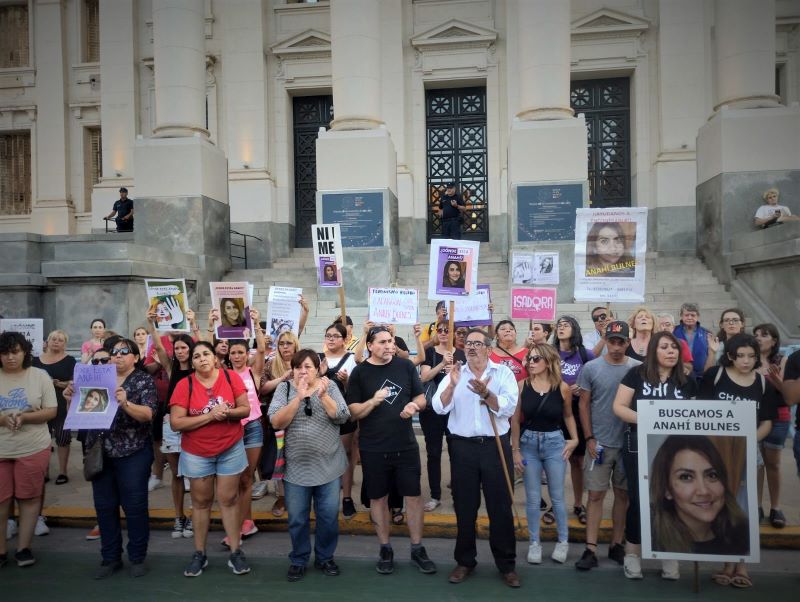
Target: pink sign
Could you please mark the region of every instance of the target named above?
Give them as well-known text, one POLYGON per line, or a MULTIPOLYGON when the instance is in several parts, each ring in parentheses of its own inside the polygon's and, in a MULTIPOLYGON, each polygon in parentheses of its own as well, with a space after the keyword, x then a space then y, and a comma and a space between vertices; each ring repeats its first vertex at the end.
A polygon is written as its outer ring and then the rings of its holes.
POLYGON ((511 315, 512 319, 528 319, 541 322, 554 322, 556 317, 556 296, 557 290, 554 288, 511 288, 511 315))

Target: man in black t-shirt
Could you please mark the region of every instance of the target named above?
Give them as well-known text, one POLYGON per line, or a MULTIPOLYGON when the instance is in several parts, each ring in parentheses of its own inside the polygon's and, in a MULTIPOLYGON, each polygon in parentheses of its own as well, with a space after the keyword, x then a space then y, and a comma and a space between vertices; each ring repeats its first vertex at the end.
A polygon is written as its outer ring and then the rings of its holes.
POLYGON ((455 184, 451 182, 446 185, 445 193, 440 196, 440 213, 442 221, 442 238, 460 240, 461 238, 461 227, 462 215, 466 210, 465 201, 456 193, 455 184))
POLYGON ((121 198, 114 203, 112 211, 105 219, 111 219, 116 216, 116 228, 117 232, 128 232, 133 231, 134 225, 133 201, 127 197, 128 193, 127 188, 123 187, 119 190, 121 198))
POLYGON ((386 327, 378 326, 366 332, 366 343, 370 356, 353 370, 348 380, 347 398, 352 420, 359 420, 359 445, 364 482, 380 546, 380 554, 376 569, 379 574, 393 573, 393 552, 390 542, 390 516, 387 498, 393 483, 405 499, 411 544, 411 560, 424 574, 436 573, 436 566, 428 557, 422 544, 423 512, 420 483, 421 469, 419 450, 411 421, 413 416, 425 408, 426 403, 421 382, 414 366, 409 360, 395 357, 395 339, 386 327))
MULTIPOLYGON (((795 405, 800 403, 800 350, 793 353, 788 357, 784 372, 784 380, 782 386, 782 393, 786 404, 789 406, 795 405)), ((796 428, 793 445, 793 449, 798 471, 798 475, 800 475, 800 409, 796 414, 796 428)))

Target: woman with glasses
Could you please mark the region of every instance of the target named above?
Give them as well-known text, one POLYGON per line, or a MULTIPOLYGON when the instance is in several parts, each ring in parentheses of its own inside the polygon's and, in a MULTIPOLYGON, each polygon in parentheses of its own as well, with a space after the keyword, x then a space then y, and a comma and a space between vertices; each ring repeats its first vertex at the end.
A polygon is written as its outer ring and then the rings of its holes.
POLYGON ((496 346, 492 347, 489 358, 492 362, 507 366, 515 376, 517 383, 525 379, 524 361, 527 353, 527 348, 517 344, 517 332, 514 323, 510 320, 501 320, 497 325, 495 329, 496 337, 496 346))
MULTIPOLYGON (((103 470, 92 482, 93 497, 101 538, 102 564, 95 575, 95 579, 105 579, 122 568, 122 539, 120 507, 125 514, 128 533, 127 553, 131 564, 131 576, 138 577, 147 573, 144 564, 149 540, 148 479, 153 458, 151 423, 157 409, 156 391, 152 378, 141 369, 138 346, 131 339, 119 338, 109 350, 110 363, 116 367, 117 387, 114 395, 118 403, 116 415, 109 429, 102 431, 87 431, 83 449, 89 450, 99 440, 103 450, 103 470)), ((105 358, 95 355, 91 361, 102 364, 105 358)), ((72 395, 71 387, 65 391, 65 398, 72 395)))
POLYGON ((328 576, 338 576, 339 569, 333 558, 338 540, 338 518, 340 478, 347 468, 347 456, 341 442, 339 426, 351 417, 338 385, 320 374, 320 360, 317 352, 303 348, 291 358, 292 378, 277 387, 268 412, 273 428, 286 430, 286 466, 285 489, 292 549, 289 555, 290 563, 287 578, 293 582, 302 579, 311 556, 310 533, 310 510, 313 499, 315 518, 314 566, 328 576))
POLYGON ((238 502, 240 475, 247 467, 247 457, 244 449, 242 420, 250 415, 247 390, 239 375, 224 368, 218 368, 212 344, 199 340, 192 351, 193 374, 178 383, 170 400, 170 420, 172 428, 182 434, 179 466, 181 474, 190 479, 195 551, 189 564, 183 572, 186 577, 196 577, 201 575, 208 562, 205 550, 211 510, 215 495, 221 511, 223 524, 231 550, 228 565, 236 575, 248 573, 250 568, 240 547, 241 520, 238 502))
POLYGON ((744 313, 739 308, 729 308, 722 312, 719 322, 719 330, 716 336, 708 338, 708 344, 709 352, 706 361, 704 370, 706 371, 712 367, 720 364, 721 360, 725 353, 725 342, 729 339, 738 334, 744 333, 746 326, 744 313))
POLYGON ((517 469, 523 472, 526 492, 526 510, 530 541, 527 559, 529 563, 540 564, 542 557, 539 529, 541 490, 541 473, 545 471, 557 525, 558 540, 551 557, 556 562, 565 563, 568 553, 568 527, 564 496, 565 465, 578 445, 577 429, 572 407, 572 394, 569 386, 561 377, 560 359, 552 345, 533 345, 526 359, 528 377, 519 384, 520 396, 511 425, 512 448, 514 463, 517 469), (569 439, 565 440, 561 427, 562 422, 566 423, 569 439))
MULTIPOLYGON (((431 512, 441 505, 441 459, 443 448, 443 439, 447 430, 448 414, 440 415, 433 411, 429 403, 419 416, 420 425, 424 434, 427 458, 427 472, 431 498, 424 506, 425 512, 431 512)), ((449 350, 449 338, 448 321, 439 321, 436 327, 437 345, 426 350, 425 359, 421 367, 421 380, 426 392, 426 398, 429 402, 440 383, 456 362, 466 363, 466 358, 463 349, 455 349, 454 353, 449 350)))

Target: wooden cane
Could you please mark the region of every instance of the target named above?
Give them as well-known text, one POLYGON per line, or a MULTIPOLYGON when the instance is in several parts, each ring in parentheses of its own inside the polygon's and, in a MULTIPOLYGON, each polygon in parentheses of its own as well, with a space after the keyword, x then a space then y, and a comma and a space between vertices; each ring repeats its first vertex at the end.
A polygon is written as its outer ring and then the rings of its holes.
POLYGON ((512 510, 516 520, 517 525, 517 529, 522 530, 522 527, 519 515, 514 501, 513 486, 508 469, 506 459, 497 427, 494 415, 489 407, 487 406, 487 410, 494 434, 496 443, 501 461, 501 463, 507 486, 511 502, 512 510))

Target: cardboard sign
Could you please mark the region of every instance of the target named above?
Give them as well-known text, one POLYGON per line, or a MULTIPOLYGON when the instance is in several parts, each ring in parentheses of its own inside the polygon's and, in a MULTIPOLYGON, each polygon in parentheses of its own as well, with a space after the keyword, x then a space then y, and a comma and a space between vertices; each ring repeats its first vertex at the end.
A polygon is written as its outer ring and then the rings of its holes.
POLYGON ((312 242, 314 253, 314 262, 316 267, 318 284, 322 287, 343 287, 342 267, 343 263, 343 255, 341 239, 340 224, 318 224, 312 225, 312 242))
POLYGON ((156 312, 156 330, 161 333, 176 332, 190 332, 190 327, 186 315, 188 307, 186 284, 184 279, 167 280, 163 279, 144 279, 149 305, 149 309, 156 312))
POLYGON ((217 339, 250 339, 250 334, 254 332, 250 312, 249 299, 251 295, 248 282, 210 282, 212 306, 219 311, 220 321, 215 323, 217 339))
POLYGON ((405 324, 412 325, 418 322, 418 293, 416 289, 394 288, 371 288, 369 290, 369 320, 376 323, 399 324, 405 324))
POLYGON ((72 429, 109 429, 119 408, 115 395, 117 384, 116 367, 111 364, 102 365, 76 364, 73 376, 74 393, 65 420, 65 428, 72 429))
POLYGON ((529 288, 513 287, 511 291, 510 301, 511 305, 511 318, 532 320, 538 322, 554 322, 556 317, 556 310, 557 290, 553 288, 529 288))
POLYGON ((491 301, 489 285, 478 285, 477 289, 473 295, 456 299, 454 305, 454 321, 457 326, 471 327, 492 325, 493 321, 491 312, 489 310, 489 305, 491 301))
POLYGON ((43 353, 43 320, 39 318, 7 318, 5 319, 0 319, 0 332, 20 332, 33 347, 32 354, 38 357, 43 353))
POLYGON ((430 246, 429 280, 428 293, 429 299, 438 300, 445 298, 452 298, 467 297, 477 289, 477 274, 480 242, 443 239, 433 239, 430 246))

